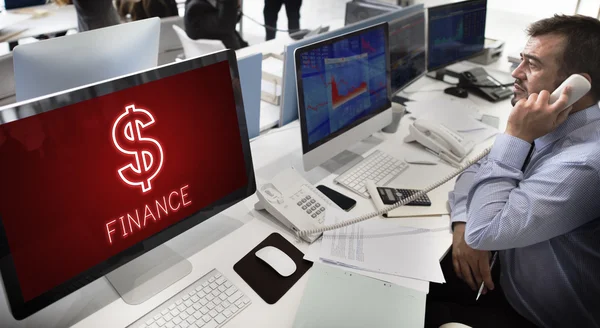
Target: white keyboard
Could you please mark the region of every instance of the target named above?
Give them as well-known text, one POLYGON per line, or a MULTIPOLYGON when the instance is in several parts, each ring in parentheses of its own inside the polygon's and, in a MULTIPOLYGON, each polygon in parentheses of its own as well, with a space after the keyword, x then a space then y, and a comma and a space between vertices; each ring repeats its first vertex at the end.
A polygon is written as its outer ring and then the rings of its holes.
POLYGON ((137 328, 211 328, 222 327, 225 323, 251 303, 249 299, 220 273, 216 269, 208 273, 168 300, 129 326, 137 328))
POLYGON ((404 161, 399 160, 380 150, 377 150, 371 154, 356 165, 333 180, 337 183, 366 198, 370 197, 365 184, 366 180, 372 180, 377 185, 382 187, 408 168, 408 164, 404 161))

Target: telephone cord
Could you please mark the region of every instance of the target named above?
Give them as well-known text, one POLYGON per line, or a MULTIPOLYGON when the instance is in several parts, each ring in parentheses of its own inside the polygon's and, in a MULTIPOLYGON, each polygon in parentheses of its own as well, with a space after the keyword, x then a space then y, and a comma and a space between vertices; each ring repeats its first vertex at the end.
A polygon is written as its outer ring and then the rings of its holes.
POLYGON ((350 220, 314 229, 295 231, 298 239, 307 235, 316 234, 338 229, 358 223, 376 217, 378 217, 395 209, 401 206, 403 206, 411 202, 444 184, 461 173, 467 168, 476 163, 484 157, 490 152, 491 147, 488 147, 477 156, 469 160, 461 167, 442 179, 407 198, 405 198, 396 203, 383 208, 375 212, 369 213, 350 220))

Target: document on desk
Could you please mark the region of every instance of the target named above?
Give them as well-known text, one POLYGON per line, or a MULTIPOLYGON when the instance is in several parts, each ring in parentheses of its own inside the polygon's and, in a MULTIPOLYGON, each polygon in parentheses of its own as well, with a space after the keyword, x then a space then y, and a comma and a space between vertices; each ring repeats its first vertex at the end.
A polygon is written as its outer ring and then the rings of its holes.
MULTIPOLYGON (((320 258, 324 261, 351 268, 440 283, 445 282, 439 261, 439 255, 434 246, 434 237, 429 234, 431 230, 401 226, 392 220, 375 218, 354 225, 324 233, 321 248, 320 258)), ((335 209, 328 209, 325 220, 326 225, 342 222, 350 218, 348 213, 335 209)))
MULTIPOLYGON (((343 266, 344 270, 390 283, 401 286, 413 289, 421 292, 428 293, 429 289, 429 282, 421 280, 408 278, 404 277, 377 272, 363 270, 346 266, 343 266)), ((307 251, 305 253, 304 259, 316 263, 320 263, 329 266, 338 266, 337 264, 321 260, 320 257, 320 252, 322 243, 322 239, 321 237, 309 246, 307 251)))

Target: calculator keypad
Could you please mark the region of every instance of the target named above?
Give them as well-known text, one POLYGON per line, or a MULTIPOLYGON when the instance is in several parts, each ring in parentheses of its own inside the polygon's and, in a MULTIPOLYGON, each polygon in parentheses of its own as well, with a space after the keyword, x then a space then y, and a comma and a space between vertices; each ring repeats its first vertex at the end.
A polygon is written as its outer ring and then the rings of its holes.
MULTIPOLYGON (((389 188, 377 187, 378 191, 384 204, 387 205, 391 205, 396 203, 403 199, 410 197, 421 190, 407 189, 401 189, 389 188)), ((406 205, 415 206, 431 206, 431 202, 426 193, 406 205)))

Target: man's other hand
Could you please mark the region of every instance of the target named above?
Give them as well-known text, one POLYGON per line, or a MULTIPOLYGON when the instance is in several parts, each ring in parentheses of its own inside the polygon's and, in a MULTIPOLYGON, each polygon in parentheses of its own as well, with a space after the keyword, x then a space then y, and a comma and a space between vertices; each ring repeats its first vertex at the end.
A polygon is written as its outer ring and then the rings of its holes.
POLYGON ((488 251, 482 251, 473 249, 466 244, 464 237, 466 223, 461 222, 454 223, 452 253, 452 258, 455 274, 461 279, 467 283, 472 290, 477 291, 483 280, 485 282, 484 295, 488 289, 493 290, 494 286, 491 275, 490 264, 490 259, 491 253, 488 251))

